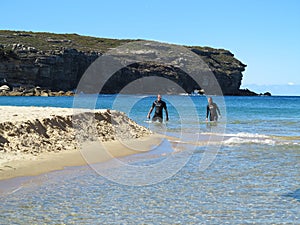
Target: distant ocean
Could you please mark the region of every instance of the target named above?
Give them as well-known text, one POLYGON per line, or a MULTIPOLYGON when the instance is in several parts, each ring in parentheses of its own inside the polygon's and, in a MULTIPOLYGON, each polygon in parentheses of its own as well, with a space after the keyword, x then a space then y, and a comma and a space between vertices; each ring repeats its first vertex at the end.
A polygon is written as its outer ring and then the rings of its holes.
MULTIPOLYGON (((88 166, 68 168, 36 177, 19 179, 19 185, 0 195, 0 224, 167 224, 300 224, 300 97, 276 96, 235 97, 231 96, 213 98, 219 106, 222 114, 219 124, 209 124, 205 122, 207 100, 205 96, 189 96, 173 95, 163 96, 168 105, 170 121, 161 125, 149 123, 146 116, 155 96, 131 95, 100 95, 95 108, 108 108, 125 111, 130 118, 154 131, 182 139, 177 146, 181 152, 188 151, 192 153, 186 163, 172 175, 161 181, 135 187, 126 183, 120 184, 97 174, 88 166), (207 153, 213 156, 207 168, 203 170, 199 169, 207 153), (217 151, 208 152, 208 145, 217 146, 217 151), (195 143, 195 137, 199 142, 208 140, 205 145, 200 146, 195 143)), ((73 107, 73 97, 0 97, 0 105, 67 107, 73 107)), ((174 143, 166 141, 151 153, 132 155, 122 160, 135 166, 150 166, 160 162, 163 166, 167 155, 174 150, 174 143)), ((162 175, 170 168, 166 162, 167 167, 158 172, 162 175)), ((157 174, 141 174, 146 177, 155 177, 157 174)), ((173 165, 179 163, 180 159, 174 158, 173 165)), ((118 173, 118 168, 111 168, 112 173, 118 173)), ((92 103, 85 106, 90 108, 92 103)), ((0 182, 1 186, 6 182, 0 182)))

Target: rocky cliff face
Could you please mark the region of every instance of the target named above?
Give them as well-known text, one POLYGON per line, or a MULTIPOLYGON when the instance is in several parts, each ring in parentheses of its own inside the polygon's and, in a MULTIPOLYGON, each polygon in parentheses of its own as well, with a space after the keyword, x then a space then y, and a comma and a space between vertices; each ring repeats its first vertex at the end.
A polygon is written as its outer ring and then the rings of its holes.
MULTIPOLYGON (((123 68, 114 75, 106 84, 102 90, 106 93, 112 93, 119 92, 127 83, 132 82, 138 78, 145 77, 157 76, 169 79, 178 85, 180 89, 172 85, 166 86, 164 82, 160 84, 155 80, 145 82, 141 81, 134 86, 134 90, 139 93, 179 93, 181 88, 191 94, 195 90, 200 90, 205 89, 205 82, 204 80, 200 86, 184 71, 180 68, 180 60, 175 59, 171 64, 163 64, 147 62, 139 63, 135 63, 123 68), (123 81, 125 77, 126 82, 123 81)), ((240 87, 243 76, 242 73, 245 69, 246 65, 235 59, 233 54, 228 51, 221 49, 217 50, 209 48, 191 47, 187 47, 193 52, 201 56, 201 58, 206 64, 212 73, 211 74, 215 76, 221 88, 224 95, 237 95, 241 94, 240 87)), ((184 57, 178 58, 184 61, 188 61, 184 57)), ((147 54, 153 54, 152 52, 147 54)), ((161 55, 160 58, 164 58, 161 55)))
POLYGON ((47 88, 53 90, 63 90, 65 91, 74 89, 83 74, 90 64, 98 57, 98 53, 87 53, 79 51, 75 49, 67 49, 54 51, 44 52, 43 51, 31 52, 29 47, 21 46, 15 50, 8 53, 4 52, 0 55, 0 79, 3 78, 12 86, 25 86, 29 87, 34 86, 39 86, 43 88, 47 88))
MULTIPOLYGON (((111 47, 115 47, 124 42, 129 42, 129 40, 117 41, 113 42, 109 39, 90 38, 83 43, 87 37, 75 35, 68 36, 68 39, 61 38, 57 40, 57 34, 19 32, 3 31, 0 35, 0 80, 5 79, 8 84, 13 87, 24 86, 31 87, 38 86, 56 91, 61 90, 66 91, 75 89, 80 79, 90 64, 111 47), (54 39, 52 35, 56 35, 54 39)), ((226 50, 203 47, 187 47, 193 52, 202 57, 202 58, 209 67, 218 81, 222 90, 225 95, 238 95, 243 75, 242 74, 246 66, 234 57, 232 53, 226 50)), ((202 89, 197 84, 175 65, 161 65, 150 63, 135 63, 118 71, 113 78, 105 86, 102 91, 106 93, 116 93, 120 91, 125 84, 143 77, 153 75, 165 77, 175 82, 185 89, 188 93, 196 89, 202 89)), ((176 93, 178 90, 170 89, 166 89, 166 93, 176 93)), ((139 92, 138 89, 133 91, 139 92)))

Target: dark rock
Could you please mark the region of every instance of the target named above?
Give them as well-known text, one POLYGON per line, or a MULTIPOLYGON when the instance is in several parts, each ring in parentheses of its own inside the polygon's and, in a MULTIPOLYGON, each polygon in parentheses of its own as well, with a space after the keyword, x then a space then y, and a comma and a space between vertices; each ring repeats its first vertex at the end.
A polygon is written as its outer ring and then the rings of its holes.
POLYGON ((271 93, 269 92, 264 92, 266 93, 261 93, 258 95, 265 96, 271 96, 271 93))
POLYGON ((27 37, 31 37, 34 36, 28 33, 14 33, 13 35, 18 36, 27 37))
POLYGON ((9 143, 9 142, 6 138, 1 135, 0 136, 0 146, 3 147, 5 143, 9 143))
POLYGON ((63 39, 53 39, 49 38, 48 37, 47 42, 54 43, 71 43, 72 41, 71 40, 63 39))
POLYGON ((75 89, 81 77, 90 64, 98 57, 98 55, 79 52, 75 49, 67 49, 63 51, 55 52, 52 54, 46 53, 44 56, 31 48, 18 47, 15 53, 19 57, 12 57, 9 55, 2 56, 6 58, 0 61, 0 76, 5 77, 9 84, 14 86, 19 85, 28 85, 39 86, 45 88, 50 88, 56 91, 60 91, 61 90, 66 91, 75 89))
POLYGON ((254 92, 249 90, 250 89, 239 89, 237 94, 233 94, 233 95, 244 96, 258 96, 258 94, 254 92))

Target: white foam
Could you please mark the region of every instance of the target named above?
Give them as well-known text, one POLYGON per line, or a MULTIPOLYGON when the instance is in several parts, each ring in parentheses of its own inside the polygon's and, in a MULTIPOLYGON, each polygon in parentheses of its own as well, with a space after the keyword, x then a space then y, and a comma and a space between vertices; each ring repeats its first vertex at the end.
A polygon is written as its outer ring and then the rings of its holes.
POLYGON ((203 132, 202 135, 219 136, 225 137, 225 139, 222 143, 222 144, 226 145, 230 145, 251 144, 262 144, 275 146, 273 145, 297 145, 300 143, 287 141, 282 141, 273 136, 269 136, 264 134, 252 133, 243 132, 235 133, 225 133, 223 134, 221 133, 203 132))
POLYGON ((244 132, 236 133, 220 133, 206 132, 202 132, 199 134, 208 135, 220 136, 229 137, 236 137, 253 138, 270 138, 272 137, 267 135, 255 133, 248 133, 244 132))
POLYGON ((270 136, 265 135, 256 133, 252 133, 240 132, 241 133, 237 133, 236 136, 239 137, 254 138, 270 138, 270 136))
POLYGON ((279 136, 271 136, 263 134, 253 133, 242 132, 236 133, 227 133, 201 132, 200 135, 213 136, 217 136, 224 137, 224 141, 222 141, 222 144, 227 145, 251 144, 258 144, 273 145, 271 146, 278 145, 291 145, 296 146, 300 145, 300 143, 297 138, 297 140, 284 140, 279 136))
POLYGON ((277 144, 275 143, 277 142, 271 139, 252 138, 244 138, 236 137, 232 137, 224 141, 223 142, 224 145, 228 145, 243 144, 260 144, 273 145, 277 144))

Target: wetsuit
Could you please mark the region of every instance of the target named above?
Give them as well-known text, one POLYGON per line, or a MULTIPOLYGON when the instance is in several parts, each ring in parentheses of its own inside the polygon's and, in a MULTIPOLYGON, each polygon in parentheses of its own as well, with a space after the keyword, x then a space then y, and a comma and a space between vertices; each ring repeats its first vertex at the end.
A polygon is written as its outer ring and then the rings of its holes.
POLYGON ((155 108, 155 112, 153 117, 152 120, 153 121, 159 120, 157 121, 162 122, 163 120, 163 109, 165 109, 167 113, 167 107, 165 102, 161 100, 160 101, 156 100, 155 100, 152 105, 152 108, 155 108))
POLYGON ((208 104, 207 107, 207 112, 206 117, 207 119, 209 114, 210 117, 210 121, 217 121, 218 119, 218 114, 219 113, 220 116, 220 111, 216 103, 210 103, 212 104, 208 104), (218 112, 217 114, 217 110, 218 112))

